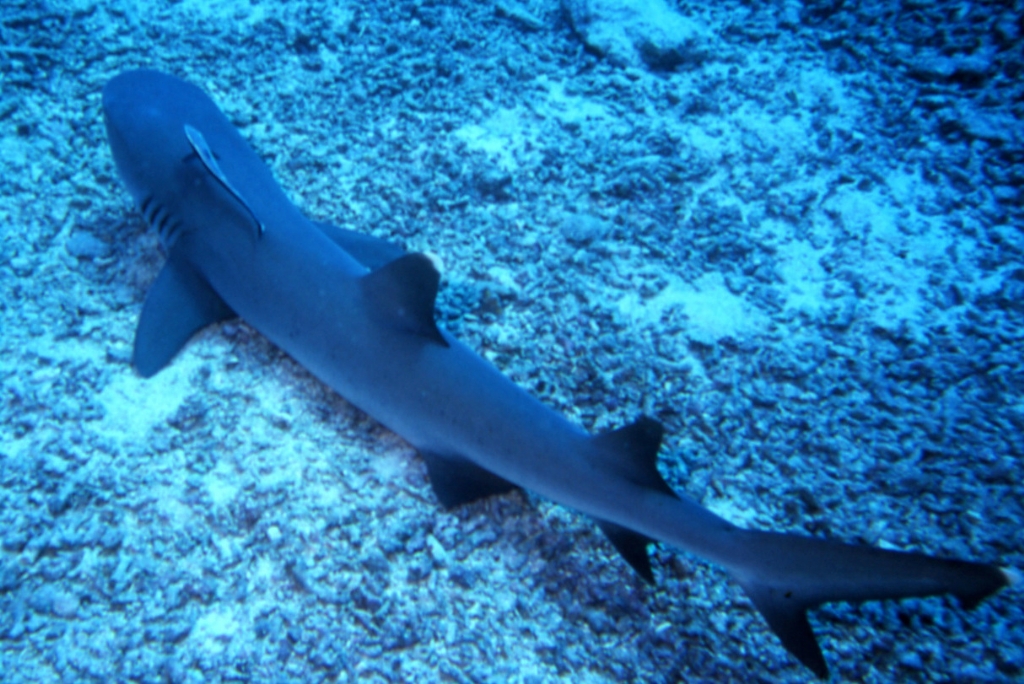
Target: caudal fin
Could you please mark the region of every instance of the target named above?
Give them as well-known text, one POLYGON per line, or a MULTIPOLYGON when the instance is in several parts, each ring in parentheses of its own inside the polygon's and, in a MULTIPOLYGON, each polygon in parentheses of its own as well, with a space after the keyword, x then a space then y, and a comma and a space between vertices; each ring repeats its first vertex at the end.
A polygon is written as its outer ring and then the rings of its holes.
POLYGON ((980 563, 941 559, 917 553, 900 552, 794 535, 743 530, 743 559, 731 569, 746 592, 788 651, 821 678, 828 677, 828 669, 815 636, 807 620, 806 610, 825 602, 874 600, 953 594, 965 608, 973 608, 983 599, 1015 581, 1016 573, 980 563))

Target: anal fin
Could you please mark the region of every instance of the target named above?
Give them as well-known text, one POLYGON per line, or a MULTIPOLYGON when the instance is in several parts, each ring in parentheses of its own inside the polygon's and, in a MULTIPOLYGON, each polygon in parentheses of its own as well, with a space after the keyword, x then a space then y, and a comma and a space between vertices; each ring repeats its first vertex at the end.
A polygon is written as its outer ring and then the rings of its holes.
POLYGON ((132 362, 142 377, 149 378, 166 366, 192 335, 207 325, 237 316, 234 312, 209 285, 194 267, 173 251, 148 292, 140 317, 136 332, 132 362))
POLYGON ((648 545, 654 541, 646 536, 609 521, 597 520, 598 525, 615 548, 637 573, 649 584, 653 584, 654 577, 648 552, 648 545))
POLYGON ((506 493, 516 488, 514 484, 462 457, 447 456, 427 451, 419 451, 426 463, 432 487, 436 495, 444 507, 449 509, 493 495, 506 493))

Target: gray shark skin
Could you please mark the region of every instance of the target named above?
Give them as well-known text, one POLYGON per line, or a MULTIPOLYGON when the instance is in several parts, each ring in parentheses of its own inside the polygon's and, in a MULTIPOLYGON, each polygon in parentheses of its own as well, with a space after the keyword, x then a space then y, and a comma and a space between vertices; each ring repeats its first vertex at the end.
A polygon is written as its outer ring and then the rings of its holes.
POLYGON ((239 315, 349 401, 407 440, 425 458, 434 491, 446 507, 521 486, 593 517, 627 561, 648 581, 654 581, 646 547, 653 541, 664 542, 723 566, 739 582, 787 649, 819 677, 828 677, 826 663, 806 618, 806 610, 821 603, 953 594, 968 608, 1015 580, 1016 573, 990 565, 880 549, 797 535, 741 529, 670 489, 654 467, 663 429, 649 417, 608 434, 590 435, 541 403, 435 324, 433 310, 439 276, 431 260, 369 237, 311 222, 288 200, 265 165, 206 94, 176 77, 152 71, 131 71, 113 78, 102 91, 105 122, 117 170, 146 220, 158 230, 169 258, 147 296, 138 326, 132 363, 147 378, 165 366, 195 331, 213 322, 239 315))

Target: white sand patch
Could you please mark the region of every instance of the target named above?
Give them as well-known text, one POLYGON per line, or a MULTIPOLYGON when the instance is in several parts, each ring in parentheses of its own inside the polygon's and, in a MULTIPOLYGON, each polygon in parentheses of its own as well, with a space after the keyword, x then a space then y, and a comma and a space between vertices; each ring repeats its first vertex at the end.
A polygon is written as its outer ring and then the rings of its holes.
POLYGON ((728 290, 721 273, 710 273, 703 276, 692 284, 674 276, 667 276, 669 284, 653 297, 645 300, 637 292, 629 292, 618 301, 619 313, 632 320, 635 325, 661 327, 665 321, 678 316, 685 320, 684 325, 690 338, 713 342, 727 336, 740 336, 760 331, 768 325, 769 319, 762 311, 728 290))
POLYGON ((235 467, 226 459, 220 459, 213 470, 208 473, 205 479, 206 488, 214 505, 228 505, 234 500, 240 490, 238 485, 239 476, 235 467))
POLYGON ((244 605, 232 602, 222 602, 211 606, 209 610, 197 619, 188 638, 196 649, 212 654, 219 654, 229 645, 235 634, 243 634, 243 625, 248 620, 241 620, 234 607, 244 605))
POLYGON ((552 117, 567 123, 584 123, 588 122, 615 123, 619 119, 603 104, 590 98, 568 93, 564 81, 549 81, 546 77, 538 78, 537 84, 547 90, 547 97, 536 106, 539 114, 552 117))
MULTIPOLYGON (((250 564, 248 573, 247 582, 248 593, 252 596, 253 594, 262 595, 271 593, 278 573, 278 567, 271 558, 265 555, 260 555, 254 563, 250 564)), ((255 599, 253 603, 262 603, 260 599, 255 599)))
POLYGON ((534 84, 542 95, 525 106, 500 109, 480 123, 468 123, 455 130, 451 135, 464 142, 470 151, 483 151, 503 169, 512 172, 528 161, 536 161, 543 137, 542 123, 549 118, 565 124, 574 124, 584 127, 599 128, 607 134, 612 134, 617 127, 627 131, 630 126, 599 101, 585 96, 567 93, 564 82, 549 80, 541 75, 534 84))
POLYGON ((712 31, 704 22, 680 14, 664 0, 589 0, 577 9, 570 8, 575 28, 583 37, 586 43, 599 52, 610 56, 617 62, 641 66, 645 63, 641 55, 642 50, 656 47, 662 50, 688 51, 699 44, 715 40, 712 31))
POLYGON ((740 125, 747 133, 754 136, 766 150, 775 148, 787 158, 792 154, 810 147, 813 143, 813 137, 807 119, 791 115, 778 116, 767 113, 763 109, 750 107, 740 121, 740 125))
MULTIPOLYGON (((787 85, 792 88, 795 99, 794 110, 803 109, 811 105, 824 104, 832 107, 836 110, 828 115, 831 125, 856 121, 862 116, 862 99, 851 97, 850 88, 844 77, 836 72, 820 66, 807 66, 801 65, 796 72, 796 76, 788 81, 787 85)), ((779 63, 785 62, 787 67, 793 68, 792 62, 787 61, 786 54, 775 54, 779 63)))
POLYGON ((253 463, 254 468, 259 472, 261 484, 267 487, 278 487, 282 486, 291 487, 298 486, 302 480, 305 464, 302 459, 282 456, 283 451, 295 451, 283 445, 280 449, 264 450, 254 457, 259 459, 253 463))
MULTIPOLYGON (((175 19, 183 17, 197 17, 216 20, 255 24, 269 18, 273 18, 298 24, 297 16, 305 6, 300 4, 265 2, 260 3, 253 0, 182 0, 170 4, 153 0, 125 0, 121 6, 137 20, 144 21, 154 20, 157 14, 164 23, 168 21, 167 13, 172 13, 175 19)), ((354 14, 346 2, 333 2, 317 9, 319 14, 325 22, 334 27, 345 27, 351 20, 354 14)))
POLYGON ((42 171, 42 165, 30 167, 29 163, 37 153, 27 138, 22 136, 9 135, 0 137, 0 153, 5 161, 5 165, 10 172, 16 171, 27 171, 33 181, 38 180, 38 172, 42 171))
POLYGON ((706 156, 713 161, 718 161, 724 156, 738 151, 739 145, 736 137, 722 135, 720 129, 697 126, 690 126, 686 128, 685 134, 692 148, 706 156))
POLYGON ((191 375, 205 360, 197 354, 183 353, 164 369, 148 380, 129 369, 113 378, 98 397, 105 410, 105 415, 96 429, 124 443, 137 443, 145 440, 148 432, 153 426, 165 421, 173 414, 192 391, 191 375))
POLYGON ((181 501, 182 492, 180 488, 167 486, 154 490, 153 494, 158 515, 170 527, 176 529, 185 529, 197 523, 196 517, 191 508, 181 501))
POLYGON ((455 137, 463 141, 470 150, 484 152, 506 171, 513 171, 519 167, 518 156, 530 146, 534 146, 538 133, 535 125, 528 119, 529 113, 524 108, 518 107, 514 109, 500 109, 480 124, 467 123, 452 133, 455 137))
POLYGON ((820 309, 823 302, 823 292, 825 284, 832 278, 821 265, 820 259, 826 253, 825 249, 818 250, 806 241, 792 240, 779 246, 777 251, 778 271, 785 281, 781 288, 785 296, 787 308, 797 309, 812 315, 820 309))
POLYGON ((267 11, 264 5, 254 4, 247 0, 182 0, 178 5, 180 10, 214 18, 257 21, 266 15, 267 11))
POLYGON ((383 453, 374 455, 370 458, 369 462, 373 471, 381 483, 387 483, 397 481, 404 475, 409 466, 409 459, 402 449, 397 448, 393 449, 389 449, 383 453))
POLYGON ((901 172, 893 173, 893 183, 886 188, 877 187, 869 192, 850 186, 842 186, 822 204, 823 208, 834 213, 847 236, 855 238, 858 260, 851 266, 860 272, 872 294, 873 316, 881 324, 888 326, 895 320, 916 320, 927 306, 920 293, 930 288, 928 281, 932 266, 944 259, 951 240, 936 220, 922 215, 914 208, 902 206, 922 190, 901 172), (893 200, 887 189, 894 195, 903 195, 904 202, 893 200))
MULTIPOLYGON (((855 128, 854 123, 862 112, 858 101, 849 96, 848 88, 841 77, 824 69, 786 63, 784 55, 759 67, 772 72, 772 78, 778 79, 777 70, 784 67, 787 76, 779 81, 778 91, 790 108, 774 107, 767 111, 762 103, 745 102, 732 112, 666 122, 683 139, 688 139, 693 147, 713 158, 741 152, 743 135, 752 135, 767 148, 776 147, 786 158, 791 153, 805 149, 814 144, 817 134, 813 127, 814 118, 804 110, 809 105, 819 105, 835 111, 829 115, 830 126, 855 128)), ((775 157, 773 162, 783 169, 788 160, 775 157)), ((714 73, 714 67, 707 67, 708 73, 714 73)))

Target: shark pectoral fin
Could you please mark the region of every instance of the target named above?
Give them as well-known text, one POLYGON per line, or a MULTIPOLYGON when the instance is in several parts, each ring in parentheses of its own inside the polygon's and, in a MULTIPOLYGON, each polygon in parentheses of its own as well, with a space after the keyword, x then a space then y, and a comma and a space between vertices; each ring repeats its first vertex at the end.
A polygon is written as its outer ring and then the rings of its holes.
POLYGON ((320 231, 342 249, 368 269, 375 270, 407 254, 403 248, 391 242, 365 233, 344 229, 326 222, 312 222, 320 231))
POLYGON ((418 335, 445 347, 450 346, 437 327, 434 317, 434 307, 440 276, 431 258, 423 254, 413 253, 396 259, 361 278, 362 290, 372 315, 386 325, 418 335))
POLYGON ((613 431, 594 436, 591 441, 596 448, 591 452, 593 458, 599 459, 604 466, 620 474, 635 484, 674 496, 675 493, 664 480, 656 467, 657 457, 664 429, 658 421, 642 415, 638 420, 631 424, 613 431))
POLYGON ((752 582, 740 583, 748 596, 787 650, 818 677, 823 679, 828 677, 828 668, 820 647, 807 619, 806 612, 807 606, 796 601, 785 592, 752 582))
POLYGON ((598 525, 619 553, 642 578, 649 584, 653 584, 654 577, 648 552, 648 545, 654 541, 650 538, 609 521, 597 520, 598 525))
POLYGON ((436 495, 444 507, 449 509, 493 495, 506 493, 516 488, 514 484, 484 469, 465 458, 448 456, 428 451, 419 451, 426 463, 431 484, 436 495))
POLYGON ((151 377, 164 367, 184 345, 192 335, 207 325, 230 318, 236 315, 195 269, 173 252, 148 292, 136 331, 132 363, 143 378, 151 377))

